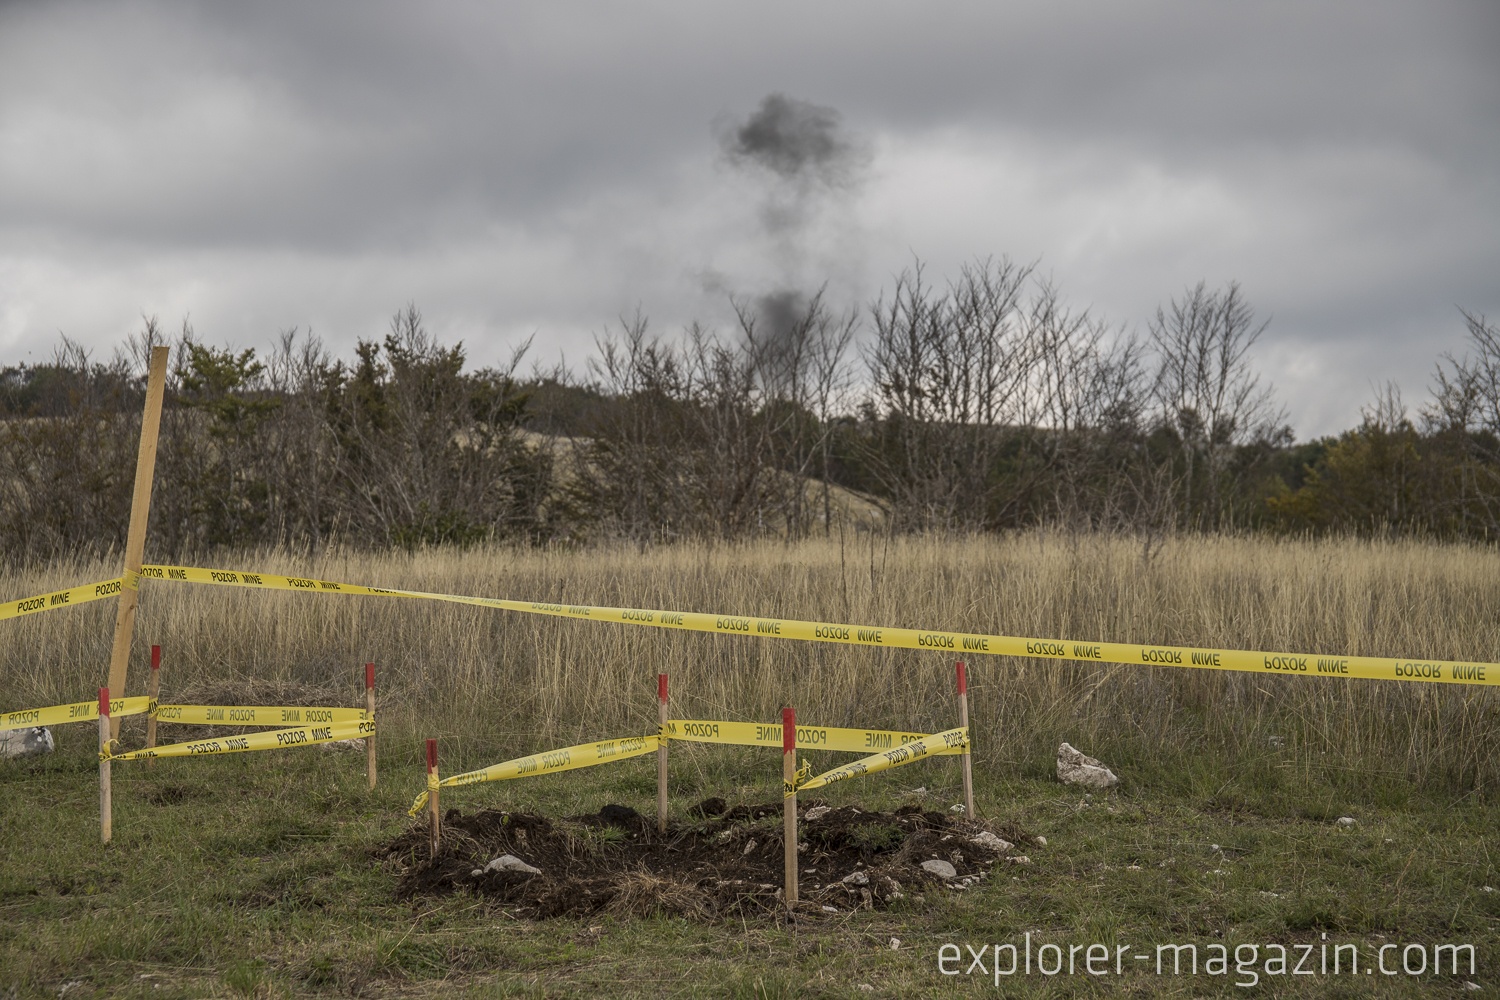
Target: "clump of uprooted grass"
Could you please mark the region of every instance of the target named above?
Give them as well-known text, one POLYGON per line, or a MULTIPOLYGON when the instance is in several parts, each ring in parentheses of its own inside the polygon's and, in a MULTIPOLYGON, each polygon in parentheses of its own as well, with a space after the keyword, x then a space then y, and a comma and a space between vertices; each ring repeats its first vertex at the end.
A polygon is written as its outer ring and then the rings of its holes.
MULTIPOLYGON (((577 549, 496 547, 383 554, 332 552, 314 558, 279 550, 219 555, 208 564, 413 589, 555 602, 630 606, 1060 638, 1488 661, 1500 650, 1500 579, 1491 549, 1417 542, 1185 536, 1148 549, 1130 538, 1039 533, 968 538, 854 536, 802 542, 577 549)), ((386 598, 270 593, 149 581, 143 584, 130 693, 143 691, 147 645, 164 645, 163 699, 210 682, 226 694, 269 682, 311 685, 359 705, 362 662, 377 662, 384 750, 417 744, 417 736, 459 737, 460 766, 476 766, 557 744, 655 731, 654 674, 671 674, 674 716, 773 721, 788 702, 810 723, 935 731, 955 724, 951 659, 943 654, 676 632, 386 598)), ((1082 745, 1139 775, 1189 788, 1199 759, 1233 759, 1289 782, 1305 767, 1409 783, 1449 794, 1484 792, 1500 775, 1500 718, 1492 689, 1223 673, 1154 667, 973 657, 969 667, 977 768, 1041 773, 1062 739, 1082 745)), ((114 616, 113 603, 105 601, 0 624, 0 708, 85 699, 103 680, 114 616)), ((3 597, 17 597, 118 573, 118 566, 76 561, 7 574, 3 597)))

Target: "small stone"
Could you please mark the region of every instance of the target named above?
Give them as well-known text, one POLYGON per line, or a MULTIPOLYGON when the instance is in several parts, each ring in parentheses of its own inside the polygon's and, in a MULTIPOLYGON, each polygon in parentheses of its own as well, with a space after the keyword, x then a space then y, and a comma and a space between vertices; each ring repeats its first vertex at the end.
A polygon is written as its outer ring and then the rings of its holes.
POLYGON ((949 812, 957 814, 962 814, 966 812, 964 804, 956 804, 950 807, 949 812))
POLYGON ((1487 885, 1482 887, 1482 891, 1485 893, 1492 893, 1496 891, 1495 888, 1487 885))
POLYGON ((1144 869, 1139 865, 1133 864, 1128 866, 1127 866, 1126 870, 1133 871, 1141 871, 1144 869))
POLYGON ((1047 840, 1045 836, 1038 836, 1034 838, 1037 845, 1042 846, 1047 846, 1047 840))
POLYGON ((1007 861, 1013 864, 1027 865, 1031 863, 1029 856, 1021 855, 1007 857, 1007 861))
POLYGON ((803 814, 803 820, 806 822, 812 822, 819 819, 831 811, 831 807, 824 805, 820 805, 807 809, 803 814))
POLYGON ((869 884, 869 876, 863 872, 856 871, 844 877, 841 881, 843 884, 855 886, 865 886, 869 884))
POLYGON ((1011 849, 1014 845, 990 831, 984 831, 970 838, 971 843, 998 853, 1002 853, 1011 849))
POLYGON ((484 873, 484 869, 477 868, 472 870, 471 871, 471 877, 477 878, 482 876, 484 873))
POLYGON ((512 871, 530 874, 541 874, 541 870, 525 862, 521 859, 511 854, 505 854, 490 861, 483 871, 512 871))
POLYGON ((887 902, 893 902, 905 898, 904 894, 899 891, 892 891, 886 896, 887 902))
POLYGON ((756 846, 758 842, 753 838, 746 842, 746 844, 742 852, 742 857, 749 856, 756 846))
POLYGON ((1221 852, 1221 848, 1219 844, 1211 844, 1211 850, 1215 852, 1221 852))
POLYGON ((922 797, 928 795, 928 791, 923 785, 910 790, 907 794, 918 797, 922 797))
POLYGON ((1337 819, 1336 823, 1338 827, 1347 829, 1355 826, 1357 822, 1353 817, 1344 816, 1337 819))
POLYGON ((1279 894, 1274 892, 1262 890, 1259 894, 1266 897, 1271 898, 1280 898, 1279 894))
POLYGON ((925 871, 945 879, 951 879, 957 877, 957 872, 953 865, 946 861, 935 859, 922 862, 921 866, 925 871))
POLYGON ((21 758, 48 754, 54 751, 55 745, 51 730, 45 727, 34 727, 26 729, 0 731, 0 758, 21 758))
POLYGON ((890 950, 899 950, 902 942, 899 938, 893 937, 889 939, 889 946, 890 950))
POLYGON ((1085 755, 1065 742, 1060 745, 1057 752, 1056 771, 1059 780, 1066 784, 1071 784, 1098 789, 1112 788, 1119 783, 1119 779, 1108 767, 1098 760, 1085 755))
POLYGON ((1463 989, 1467 991, 1479 991, 1483 988, 1478 984, 1472 981, 1465 981, 1463 989))
POLYGON ((840 912, 836 907, 828 905, 823 905, 821 909, 823 912, 830 913, 836 913, 840 912))

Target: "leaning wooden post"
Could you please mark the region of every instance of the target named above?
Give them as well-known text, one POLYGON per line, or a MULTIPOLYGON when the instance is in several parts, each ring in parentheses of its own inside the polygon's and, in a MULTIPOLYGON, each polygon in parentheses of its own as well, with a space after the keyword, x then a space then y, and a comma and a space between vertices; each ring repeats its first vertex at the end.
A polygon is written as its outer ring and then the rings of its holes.
POLYGON ((111 740, 110 688, 99 689, 99 797, 101 842, 108 845, 112 838, 112 809, 111 764, 108 758, 111 740))
MULTIPOLYGON (((147 527, 169 351, 169 347, 159 346, 152 349, 125 557, 109 671, 109 689, 122 695, 126 689, 127 671, 138 599, 139 578, 147 527)), ((111 724, 111 738, 118 738, 120 720, 114 719, 111 724)))
MULTIPOLYGON (((972 819, 975 815, 970 747, 967 741, 962 751, 961 761, 965 816, 972 819)), ((959 713, 959 725, 966 730, 969 724, 966 673, 965 665, 962 661, 956 663, 956 673, 959 713)))
MULTIPOLYGON (((160 687, 161 647, 154 643, 151 647, 151 670, 148 682, 148 709, 146 736, 146 749, 153 749, 157 744, 157 709, 160 687)), ((147 768, 154 767, 155 757, 147 757, 147 768)))
MULTIPOLYGON (((375 668, 373 663, 365 663, 366 710, 368 721, 375 721, 375 668)), ((373 732, 365 737, 367 752, 367 770, 369 789, 375 789, 377 780, 377 769, 375 736, 373 732)))
POLYGON ((784 871, 786 903, 790 910, 798 902, 798 868, 796 774, 796 725, 794 708, 786 706, 783 710, 783 718, 784 838, 784 871))
POLYGON ((657 824, 659 834, 665 834, 667 826, 668 742, 666 738, 666 726, 668 719, 668 675, 661 672, 658 677, 659 738, 657 758, 657 824))
POLYGON ((437 760, 437 739, 426 739, 427 772, 428 776, 431 856, 435 858, 438 854, 440 842, 439 779, 437 760))

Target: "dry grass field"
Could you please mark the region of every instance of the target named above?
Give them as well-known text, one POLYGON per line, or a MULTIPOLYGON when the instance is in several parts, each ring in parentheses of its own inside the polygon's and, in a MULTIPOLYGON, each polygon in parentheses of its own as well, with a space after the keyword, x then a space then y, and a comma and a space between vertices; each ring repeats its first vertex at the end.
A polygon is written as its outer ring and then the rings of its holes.
MULTIPOLYGON (((1424 940, 1465 937, 1493 960, 1500 907, 1479 889, 1497 880, 1492 859, 1500 722, 1494 690, 976 657, 969 661, 979 810, 1068 845, 1034 857, 1036 873, 939 905, 818 930, 698 926, 662 918, 542 931, 509 925, 507 945, 479 944, 508 920, 462 898, 427 910, 396 902, 368 852, 405 826, 404 806, 420 786, 420 738, 439 736, 448 772, 574 742, 653 731, 655 673, 671 673, 675 716, 772 721, 787 702, 808 722, 935 731, 955 724, 951 658, 941 654, 673 632, 400 600, 263 593, 146 581, 128 694, 144 690, 147 646, 164 646, 163 700, 202 696, 263 702, 269 692, 303 691, 358 705, 360 663, 380 665, 382 788, 366 794, 357 764, 311 750, 161 762, 152 773, 119 765, 115 846, 102 855, 93 840, 91 731, 59 730, 59 752, 45 763, 0 763, 0 971, 0 995, 49 995, 71 980, 91 995, 563 995, 650 992, 651 968, 661 962, 708 975, 681 995, 852 995, 862 981, 889 995, 951 995, 956 984, 936 974, 936 941, 1047 928, 1057 936, 1252 935, 1278 940, 1325 933, 1424 940), (1051 776, 1056 745, 1066 740, 1113 765, 1123 785, 1095 810, 1051 776), (1241 867, 1160 880, 1150 892, 1115 882, 1127 866, 1173 865, 1239 838, 1241 867), (265 885, 249 898, 166 874, 172 864, 184 872, 238 872, 265 885), (846 936, 877 953, 891 935, 910 945, 850 969, 834 944, 846 936), (1358 839, 1322 842, 1343 814, 1360 816, 1358 839), (315 906, 290 886, 310 880, 331 895, 315 906), (75 872, 93 888, 57 890, 61 872, 75 872), (132 867, 165 856, 156 876, 132 867)), ((483 549, 307 558, 281 551, 220 554, 199 564, 438 592, 1095 640, 1482 660, 1500 659, 1500 576, 1494 551, 1411 542, 1182 538, 1151 549, 1132 539, 1035 533, 999 538, 889 538, 867 534, 796 544, 583 549, 483 549)), ((85 699, 103 680, 115 607, 105 602, 5 623, 0 652, 0 709, 85 699)), ((630 765, 459 790, 448 804, 465 809, 523 803, 560 812, 620 800, 651 809, 650 767, 630 765)), ((765 799, 778 786, 779 761, 721 747, 674 748, 674 805, 708 794, 765 799)), ((956 802, 957 766, 950 759, 840 786, 837 801, 892 805, 914 785, 956 802)), ((6 598, 114 575, 115 564, 55 564, 6 574, 6 598)), ((1106 986, 1083 981, 1013 983, 1023 996, 1086 993, 1106 986)), ((1332 984, 1314 979, 1276 992, 1322 996, 1332 984)), ((1140 978, 1127 992, 1151 996, 1153 980, 1140 978)))

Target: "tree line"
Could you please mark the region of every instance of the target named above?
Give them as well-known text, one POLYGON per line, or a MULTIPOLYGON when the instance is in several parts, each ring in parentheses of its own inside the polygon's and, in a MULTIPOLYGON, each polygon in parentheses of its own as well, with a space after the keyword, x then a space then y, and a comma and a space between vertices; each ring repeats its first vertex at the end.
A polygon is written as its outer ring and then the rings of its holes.
POLYGON ((359 341, 351 358, 336 358, 315 336, 287 330, 267 354, 206 345, 187 323, 171 337, 151 318, 105 363, 64 337, 50 362, 0 368, 0 557, 11 563, 106 550, 125 536, 149 349, 170 340, 173 348, 152 511, 152 551, 183 559, 227 547, 416 547, 504 539, 550 541, 797 538, 849 529, 966 532, 1036 527, 1133 533, 1151 541, 1181 531, 1409 532, 1487 540, 1500 528, 1500 330, 1481 316, 1465 313, 1470 352, 1438 359, 1430 398, 1412 414, 1390 386, 1366 408, 1361 425, 1338 436, 1297 443, 1251 352, 1265 328, 1239 286, 1194 285, 1159 308, 1138 337, 1070 304, 1030 266, 1004 259, 976 261, 940 284, 917 263, 865 309, 836 310, 821 292, 736 303, 734 328, 721 332, 696 324, 675 336, 657 336, 639 314, 602 333, 586 372, 521 370, 525 345, 500 367, 470 368, 464 348, 433 338, 415 304, 397 312, 383 338, 359 341))

